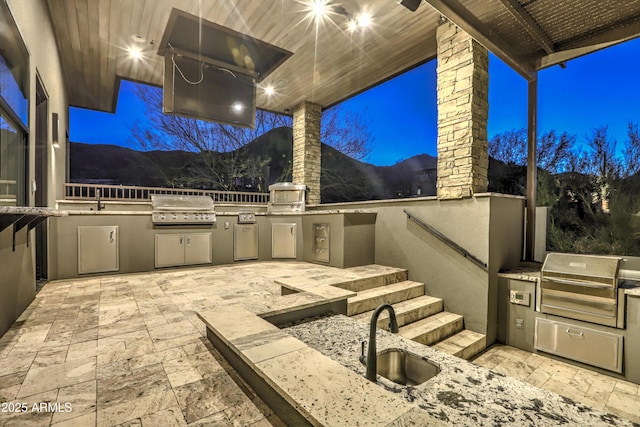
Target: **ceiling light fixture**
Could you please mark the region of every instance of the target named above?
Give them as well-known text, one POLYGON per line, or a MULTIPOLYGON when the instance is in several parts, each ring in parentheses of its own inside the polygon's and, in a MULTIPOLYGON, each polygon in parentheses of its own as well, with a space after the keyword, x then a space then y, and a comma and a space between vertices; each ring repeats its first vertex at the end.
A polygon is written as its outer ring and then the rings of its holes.
POLYGON ((328 0, 314 0, 311 6, 311 11, 313 15, 316 20, 322 20, 327 16, 328 12, 328 0))
POLYGON ((146 40, 147 39, 143 36, 138 34, 134 34, 130 36, 132 40, 137 43, 144 43, 146 40))
POLYGON ((127 49, 127 50, 129 57, 135 60, 139 60, 142 59, 143 55, 141 50, 139 48, 133 47, 131 47, 127 49))
POLYGON ((358 27, 362 28, 366 28, 370 26, 371 24, 371 16, 367 13, 362 12, 364 13, 359 14, 356 19, 357 25, 358 27))
POLYGON ((272 96, 275 92, 275 90, 273 86, 269 85, 264 88, 264 91, 267 96, 272 96))

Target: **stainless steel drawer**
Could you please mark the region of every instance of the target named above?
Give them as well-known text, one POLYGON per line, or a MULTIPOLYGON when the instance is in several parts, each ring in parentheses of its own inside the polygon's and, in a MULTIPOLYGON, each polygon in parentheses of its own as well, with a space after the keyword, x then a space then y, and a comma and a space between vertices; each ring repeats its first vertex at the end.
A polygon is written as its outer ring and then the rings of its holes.
POLYGON ((534 345, 535 349, 612 371, 622 373, 623 335, 611 333, 541 318, 537 318, 535 325, 534 345))

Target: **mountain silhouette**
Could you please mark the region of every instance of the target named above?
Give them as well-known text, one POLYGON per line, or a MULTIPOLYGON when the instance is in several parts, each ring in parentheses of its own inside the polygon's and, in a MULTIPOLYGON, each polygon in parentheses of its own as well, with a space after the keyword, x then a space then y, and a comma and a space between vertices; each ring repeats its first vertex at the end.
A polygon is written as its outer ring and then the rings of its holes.
MULTIPOLYGON (((171 151, 139 151, 115 145, 70 142, 70 167, 71 183, 98 183, 124 185, 172 187, 188 169, 198 164, 202 154, 177 150, 171 151)), ((407 197, 415 195, 421 171, 435 171, 437 159, 427 154, 417 155, 391 166, 377 166, 354 159, 327 145, 321 144, 321 173, 322 203, 407 197)), ((265 171, 265 182, 291 181, 293 138, 291 128, 281 127, 267 132, 240 149, 238 156, 261 157, 270 159, 265 171)), ((432 182, 422 184, 420 195, 435 195, 435 177, 432 182)))

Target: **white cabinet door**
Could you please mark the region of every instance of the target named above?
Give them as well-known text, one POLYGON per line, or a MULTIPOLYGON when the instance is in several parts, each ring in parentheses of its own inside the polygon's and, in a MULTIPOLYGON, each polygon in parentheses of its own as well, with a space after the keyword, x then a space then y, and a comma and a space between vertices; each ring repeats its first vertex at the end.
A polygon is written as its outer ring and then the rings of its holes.
POLYGON ((211 239, 212 233, 189 233, 184 235, 185 241, 184 264, 198 264, 211 263, 212 261, 211 239))
POLYGON ((272 258, 291 258, 295 259, 297 255, 296 237, 297 231, 297 223, 278 223, 276 224, 272 224, 272 258))
POLYGON ((185 242, 184 234, 155 234, 155 267, 162 267, 183 265, 185 261, 185 252, 184 248, 185 242))
POLYGON ((113 272, 119 270, 119 257, 118 226, 82 226, 78 228, 78 274, 82 274, 104 272, 113 272))

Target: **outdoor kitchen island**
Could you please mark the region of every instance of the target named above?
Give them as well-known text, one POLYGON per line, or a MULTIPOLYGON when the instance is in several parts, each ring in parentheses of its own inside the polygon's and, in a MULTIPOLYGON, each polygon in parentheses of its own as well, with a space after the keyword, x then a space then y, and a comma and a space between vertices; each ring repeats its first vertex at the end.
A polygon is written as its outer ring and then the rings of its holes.
POLYGON ((183 265, 219 265, 248 260, 291 260, 308 261, 339 268, 371 264, 374 260, 376 211, 371 209, 311 209, 301 212, 265 212, 265 206, 247 204, 234 206, 221 204, 215 206, 215 220, 205 223, 155 223, 149 203, 104 202, 99 211, 95 202, 60 201, 57 205, 69 212, 69 216, 51 220, 52 246, 51 279, 66 279, 94 273, 127 273, 153 271, 158 268, 184 266, 178 262, 168 263, 158 262, 158 243, 159 239, 180 241, 181 236, 186 241, 199 242, 199 251, 184 256, 189 259, 183 265), (239 231, 255 229, 254 250, 247 256, 236 256, 239 231), (88 252, 83 254, 80 233, 95 232, 98 240, 87 246, 88 252), (84 257, 98 261, 114 260, 108 264, 86 269, 80 264, 84 257), (244 224, 240 218, 248 212, 253 216, 253 224, 244 224), (101 253, 111 253, 111 257, 95 255, 101 246, 105 247, 101 253), (281 236, 280 245, 275 245, 275 235, 281 236))
POLYGON ((209 339, 281 418, 293 420, 297 424, 336 426, 348 425, 415 426, 434 425, 634 425, 628 421, 475 365, 463 360, 383 331, 378 331, 378 352, 388 348, 402 348, 437 364, 441 370, 435 377, 417 386, 400 386, 379 376, 377 385, 364 377, 365 368, 359 361, 361 342, 368 340, 368 325, 342 315, 321 318, 281 329, 240 305, 233 305, 199 313, 206 326, 209 339))

